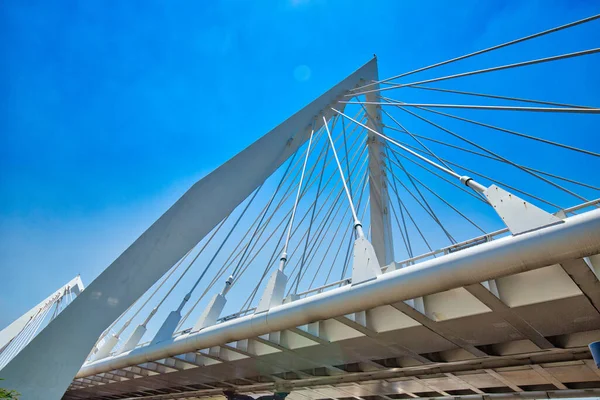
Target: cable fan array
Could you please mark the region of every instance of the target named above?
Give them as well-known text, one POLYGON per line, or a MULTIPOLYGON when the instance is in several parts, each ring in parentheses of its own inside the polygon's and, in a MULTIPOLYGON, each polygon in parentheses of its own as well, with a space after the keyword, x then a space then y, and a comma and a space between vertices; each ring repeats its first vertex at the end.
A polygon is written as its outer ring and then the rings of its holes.
MULTIPOLYGON (((351 283, 352 247, 357 238, 372 239, 371 213, 374 202, 384 210, 384 229, 391 238, 393 260, 378 260, 384 270, 395 260, 395 269, 511 234, 484 193, 493 184, 562 219, 587 207, 598 207, 600 156, 599 141, 592 138, 600 108, 547 100, 553 92, 546 84, 510 85, 523 79, 528 79, 549 66, 558 65, 559 71, 583 59, 597 63, 600 47, 493 66, 485 63, 523 55, 509 52, 514 47, 600 18, 595 16, 358 87, 326 112, 332 118, 315 117, 309 139, 292 157, 178 262, 169 272, 103 333, 88 361, 94 361, 222 322, 259 311, 270 274, 279 270, 287 279, 284 303, 351 283), (490 94, 470 88, 487 87, 500 92, 511 90, 516 95, 490 94), (461 82, 470 89, 436 86, 461 82), (447 70, 466 62, 467 72, 447 70), (544 100, 533 99, 536 89, 544 94, 544 100), (500 52, 500 58, 485 57, 500 52), (484 78, 495 72, 495 79, 484 78), (418 73, 424 78, 411 78, 418 73)), ((568 84, 554 84, 556 97, 565 95, 568 84)), ((597 94, 591 93, 588 100, 598 102, 597 94)))

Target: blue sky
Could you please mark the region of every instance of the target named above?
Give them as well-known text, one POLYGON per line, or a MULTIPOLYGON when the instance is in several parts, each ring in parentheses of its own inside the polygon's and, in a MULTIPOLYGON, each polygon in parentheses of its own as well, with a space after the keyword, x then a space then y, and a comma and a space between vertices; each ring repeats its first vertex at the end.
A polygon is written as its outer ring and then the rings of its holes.
MULTIPOLYGON (((161 2, 141 1, 73 2, 58 5, 42 1, 5 1, 0 9, 0 47, 2 54, 0 89, 0 269, 4 288, 0 293, 0 326, 4 326, 80 272, 86 284, 99 274, 191 185, 372 57, 378 55, 381 78, 389 76, 599 13, 600 5, 597 1, 379 1, 369 2, 310 0, 283 1, 161 2)), ((594 105, 600 104, 598 54, 569 64, 532 68, 526 73, 503 74, 503 80, 487 74, 455 88, 594 105)), ((422 74, 426 77, 598 47, 600 23, 596 22, 512 49, 452 68, 422 74)), ((526 125, 540 135, 598 151, 597 117, 537 117, 526 125)), ((559 171, 598 184, 598 180, 584 161, 556 156, 565 163, 559 171)), ((554 149, 539 153, 514 148, 516 156, 529 161, 549 161, 554 149)), ((523 116, 490 116, 490 120, 519 124, 523 116)), ((415 93, 414 100, 428 102, 415 93)), ((499 149, 511 150, 508 142, 499 149)))

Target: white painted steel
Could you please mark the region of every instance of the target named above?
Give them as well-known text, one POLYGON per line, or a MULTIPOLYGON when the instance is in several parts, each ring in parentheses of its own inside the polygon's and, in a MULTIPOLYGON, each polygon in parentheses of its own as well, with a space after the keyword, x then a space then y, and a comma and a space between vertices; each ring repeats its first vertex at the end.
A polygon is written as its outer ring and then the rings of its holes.
POLYGON ((99 347, 96 353, 91 356, 90 360, 93 361, 99 360, 109 356, 114 347, 118 344, 119 338, 113 334, 108 334, 104 339, 102 343, 99 347))
POLYGON ((352 285, 356 285, 377 278, 377 276, 381 275, 381 266, 372 244, 364 237, 360 237, 355 240, 353 248, 352 273, 352 285))
POLYGON ((518 234, 554 224, 562 223, 562 219, 547 212, 515 195, 504 190, 496 185, 492 185, 483 192, 485 196, 496 212, 507 226, 513 235, 518 234))
POLYGON ((219 293, 214 295, 212 299, 197 321, 191 331, 196 331, 209 326, 214 325, 217 321, 221 313, 227 302, 225 295, 219 293))
POLYGON ((151 342, 156 343, 161 342, 170 338, 171 338, 178 324, 181 319, 181 313, 178 309, 170 312, 157 332, 151 342))
POLYGON ((321 128, 322 122, 318 116, 329 118, 332 114, 329 107, 346 93, 357 86, 361 80, 372 80, 377 70, 377 61, 373 59, 348 77, 191 187, 183 196, 120 256, 79 296, 24 349, 3 370, 4 385, 19 391, 25 399, 60 399, 102 332, 168 270, 275 171, 299 148, 308 140, 311 130, 321 128))
POLYGON ((138 325, 132 333, 128 339, 122 346, 122 347, 117 350, 117 355, 128 352, 134 349, 140 341, 144 335, 146 333, 147 329, 145 325, 138 325))
POLYGON ((564 223, 482 244, 398 270, 383 274, 376 279, 354 286, 349 285, 276 307, 264 313, 251 315, 224 322, 192 334, 181 336, 159 344, 136 349, 128 353, 84 366, 76 376, 83 377, 222 344, 299 326, 318 320, 325 320, 330 318, 472 284, 507 275, 514 274, 558 263, 562 261, 589 256, 600 253, 600 210, 594 210, 565 219, 564 223))
POLYGON ((288 280, 287 275, 279 269, 277 269, 272 274, 263 293, 255 312, 260 313, 267 311, 271 308, 282 304, 285 296, 285 290, 288 280))
MULTIPOLYGON (((384 144, 381 138, 369 131, 367 145, 368 145, 369 173, 370 217, 370 240, 378 260, 383 265, 387 265, 394 261, 394 254, 391 219, 391 215, 389 211, 389 195, 387 185, 385 160, 382 156, 382 151, 384 144)), ((366 125, 370 128, 378 132, 382 132, 383 130, 380 105, 372 104, 366 104, 365 108, 367 113, 368 118, 366 125)), ((374 102, 377 98, 377 93, 367 93, 366 98, 367 102, 374 102)), ((376 84, 372 87, 377 90, 380 86, 376 84)), ((375 81, 379 80, 377 75, 375 81)))

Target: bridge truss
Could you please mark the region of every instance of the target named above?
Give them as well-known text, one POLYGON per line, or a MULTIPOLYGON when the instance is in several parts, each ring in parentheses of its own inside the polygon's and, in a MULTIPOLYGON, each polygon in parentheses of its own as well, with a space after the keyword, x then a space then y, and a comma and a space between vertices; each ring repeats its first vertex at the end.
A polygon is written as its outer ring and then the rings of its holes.
POLYGON ((600 395, 600 378, 586 345, 600 338, 600 209, 598 173, 600 157, 597 139, 577 144, 577 134, 565 135, 570 126, 595 130, 599 109, 574 99, 567 102, 536 100, 525 91, 508 96, 477 91, 482 77, 498 72, 498 87, 519 78, 519 71, 585 59, 597 66, 599 48, 579 50, 504 64, 457 71, 450 69, 513 48, 599 23, 595 16, 382 80, 378 78, 377 59, 371 61, 197 183, 111 265, 0 372, 25 398, 106 399, 191 399, 211 397, 232 389, 252 394, 270 392, 277 384, 291 387, 293 400, 354 398, 367 400, 430 397, 583 397, 600 395), (451 85, 463 81, 472 83, 468 90, 451 85))

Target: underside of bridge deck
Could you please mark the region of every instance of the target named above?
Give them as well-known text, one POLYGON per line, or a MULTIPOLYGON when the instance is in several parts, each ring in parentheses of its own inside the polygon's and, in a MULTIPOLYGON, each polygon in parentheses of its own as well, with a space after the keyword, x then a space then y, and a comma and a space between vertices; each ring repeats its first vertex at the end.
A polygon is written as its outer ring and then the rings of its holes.
POLYGON ((274 383, 284 380, 295 388, 289 398, 296 400, 334 398, 403 398, 511 394, 539 396, 539 392, 565 391, 576 397, 597 394, 600 389, 600 374, 593 364, 587 345, 600 338, 600 315, 596 306, 600 298, 600 288, 594 267, 599 256, 592 256, 496 279, 494 292, 482 283, 424 296, 420 312, 413 307, 411 301, 399 302, 259 336, 79 378, 72 383, 64 399, 123 399, 128 398, 175 399, 212 397, 230 389, 257 395, 272 391, 274 383))

